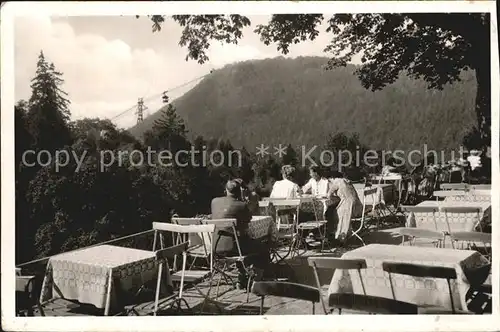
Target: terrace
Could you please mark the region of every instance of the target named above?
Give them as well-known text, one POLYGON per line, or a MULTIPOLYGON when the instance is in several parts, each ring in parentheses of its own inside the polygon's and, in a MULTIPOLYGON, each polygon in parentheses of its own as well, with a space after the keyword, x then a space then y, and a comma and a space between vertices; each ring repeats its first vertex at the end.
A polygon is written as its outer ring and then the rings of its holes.
MULTIPOLYGON (((220 295, 217 299, 217 305, 209 304, 202 309, 204 298, 193 288, 186 289, 183 296, 191 310, 173 310, 159 311, 158 315, 200 314, 207 315, 258 315, 260 308, 260 297, 250 292, 247 303, 247 294, 244 290, 236 289, 230 285, 221 285, 220 290, 220 295)), ((285 259, 285 263, 277 267, 279 274, 292 276, 291 281, 315 287, 313 271, 307 264, 307 258, 322 255, 341 257, 348 249, 329 249, 319 254, 317 251, 305 251, 299 256, 285 259)), ((104 314, 104 310, 76 301, 57 299, 43 304, 44 316, 100 316, 104 314)), ((264 306, 264 315, 294 315, 311 314, 312 307, 310 302, 304 300, 277 296, 266 296, 264 306)), ((392 228, 373 232, 362 238, 366 244, 377 243, 390 243, 395 245, 401 243, 401 236, 397 235, 397 229, 392 228)), ((22 273, 37 276, 35 289, 41 290, 40 284, 50 257, 20 266, 22 273)), ((154 231, 147 232, 105 242, 109 244, 138 248, 152 237, 154 231)), ((483 295, 471 298, 468 304, 471 310, 481 313, 491 312, 491 297, 483 295)), ((322 292, 325 296, 333 273, 322 273, 319 278, 322 285, 322 292)), ((199 284, 199 288, 206 291, 210 284, 206 281, 199 284)), ((170 297, 164 297, 158 302, 166 304, 174 299, 170 297)), ((322 314, 321 303, 315 303, 315 312, 322 314)), ((32 312, 36 316, 42 316, 40 311, 35 305, 32 312)), ((419 241, 418 246, 432 246, 429 242, 419 241)), ((152 307, 142 308, 144 314, 148 313, 152 307)), ((357 313, 356 311, 344 310, 343 314, 357 313)), ((486 284, 491 284, 491 273, 487 279, 486 284)), ((123 311, 115 314, 122 315, 123 311)))

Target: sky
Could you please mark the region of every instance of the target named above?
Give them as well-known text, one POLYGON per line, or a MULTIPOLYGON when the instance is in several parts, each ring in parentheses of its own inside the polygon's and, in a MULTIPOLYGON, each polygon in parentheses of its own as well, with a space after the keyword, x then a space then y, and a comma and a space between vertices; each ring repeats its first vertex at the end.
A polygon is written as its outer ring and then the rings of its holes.
MULTIPOLYGON (((209 73, 211 69, 216 69, 228 64, 245 60, 271 58, 283 55, 276 50, 276 45, 265 46, 253 31, 256 25, 268 22, 269 16, 251 16, 252 26, 245 29, 243 36, 238 45, 223 45, 213 41, 208 53, 210 61, 202 65, 193 60, 185 61, 187 49, 178 45, 182 30, 173 20, 167 20, 160 32, 152 32, 151 21, 145 17, 136 18, 129 16, 88 16, 54 17, 39 15, 35 17, 16 17, 15 22, 15 100, 29 99, 31 93, 30 82, 35 73, 38 55, 42 49, 45 56, 63 75, 65 82, 62 88, 68 93, 68 98, 71 102, 72 119, 95 117, 111 119, 119 127, 126 128, 136 124, 137 114, 132 110, 115 119, 115 116, 135 106, 139 97, 143 97, 148 108, 146 115, 155 111, 162 106, 161 97, 149 98, 209 73)), ((323 50, 331 37, 325 33, 321 33, 314 42, 306 42, 292 46, 287 57, 308 56, 324 56, 323 50)), ((173 91, 169 95, 170 99, 175 99, 193 87, 198 81, 173 91)), ((324 31, 325 26, 320 26, 320 32, 324 31)))

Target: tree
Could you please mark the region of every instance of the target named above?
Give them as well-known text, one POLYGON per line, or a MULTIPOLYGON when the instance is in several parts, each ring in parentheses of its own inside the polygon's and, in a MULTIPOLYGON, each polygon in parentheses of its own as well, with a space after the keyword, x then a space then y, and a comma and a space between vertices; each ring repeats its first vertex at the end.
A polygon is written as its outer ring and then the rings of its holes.
POLYGON ((172 104, 168 104, 162 111, 162 115, 160 119, 155 120, 150 132, 145 133, 144 138, 145 145, 151 146, 153 150, 162 149, 167 149, 173 153, 186 148, 190 145, 186 137, 188 132, 183 119, 176 113, 176 109, 172 104))
MULTIPOLYGON (((407 72, 410 76, 424 78, 430 88, 442 89, 446 84, 459 80, 461 71, 470 69, 475 71, 477 84, 476 105, 477 122, 483 145, 491 146, 490 31, 490 15, 482 13, 416 13, 412 14, 335 14, 326 20, 327 25, 325 33, 332 33, 332 40, 324 49, 332 56, 326 68, 344 66, 357 55, 361 53, 363 66, 356 72, 363 86, 368 89, 378 90, 394 82, 402 71, 407 72)), ((242 29, 251 24, 249 18, 239 15, 179 15, 172 18, 184 28, 180 40, 180 46, 187 46, 188 52, 186 59, 192 59, 202 63, 208 60, 207 52, 211 40, 236 44, 242 35, 242 29)), ((284 14, 272 16, 268 24, 256 26, 255 31, 266 45, 277 44, 277 49, 284 54, 288 53, 290 45, 314 39, 320 34, 318 27, 325 19, 323 15, 315 14, 284 14)), ((160 15, 154 15, 150 17, 153 23, 153 32, 160 30, 165 17, 160 15)))
POLYGON ((36 73, 31 85, 32 93, 28 105, 28 109, 27 120, 29 124, 29 128, 34 141, 34 147, 38 150, 47 150, 52 152, 60 148, 71 144, 72 140, 70 131, 68 127, 68 123, 70 116, 69 106, 70 102, 66 98, 67 94, 60 88, 63 83, 62 74, 56 70, 54 64, 47 62, 42 50, 38 59, 36 73))
POLYGON ((298 157, 297 153, 293 148, 291 144, 289 144, 286 149, 285 154, 282 158, 282 164, 284 165, 288 165, 297 166, 298 162, 298 157))

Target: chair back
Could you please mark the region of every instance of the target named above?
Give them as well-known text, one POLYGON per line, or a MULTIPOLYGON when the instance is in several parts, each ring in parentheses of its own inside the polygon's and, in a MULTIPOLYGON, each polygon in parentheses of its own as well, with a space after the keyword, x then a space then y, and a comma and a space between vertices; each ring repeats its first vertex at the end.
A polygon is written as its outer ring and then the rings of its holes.
POLYGON ((202 223, 203 218, 189 218, 174 217, 172 218, 172 222, 173 224, 182 225, 201 225, 202 223))
POLYGON ((461 226, 460 227, 461 230, 473 231, 478 226, 482 233, 481 220, 480 216, 482 208, 476 207, 454 206, 453 207, 447 206, 449 207, 441 207, 440 210, 444 215, 444 217, 447 227, 449 235, 453 232, 450 222, 452 220, 456 220, 468 222, 469 221, 469 225, 461 226))
MULTIPOLYGON (((336 257, 322 256, 314 256, 312 257, 308 257, 308 264, 312 267, 318 291, 321 292, 321 283, 319 279, 318 269, 325 269, 334 270, 338 269, 343 270, 357 270, 363 291, 363 294, 366 294, 366 292, 361 273, 360 269, 366 269, 367 267, 366 261, 363 259, 344 259, 336 257)), ((327 307, 324 301, 323 297, 321 297, 320 300, 323 307, 325 313, 328 313, 327 307)))
POLYGON ((437 191, 434 191, 433 194, 436 198, 438 200, 439 198, 448 197, 460 196, 464 196, 468 193, 466 191, 458 190, 441 190, 437 191))
MULTIPOLYGON (((160 241, 160 247, 162 250, 165 246, 164 241, 163 232, 170 232, 172 235, 173 245, 179 245, 187 242, 191 245, 188 240, 192 237, 189 235, 201 234, 202 245, 204 249, 206 257, 210 257, 210 269, 212 272, 213 262, 213 252, 209 242, 213 237, 215 230, 215 225, 201 224, 203 225, 181 225, 169 223, 155 222, 153 224, 153 229, 155 230, 153 248, 155 252, 157 236, 159 233, 160 241)), ((174 261, 174 268, 176 264, 176 261, 174 261)))
POLYGON ((220 240, 225 237, 231 239, 236 245, 238 252, 239 256, 242 256, 241 248, 236 227, 237 223, 237 220, 233 218, 227 218, 223 219, 207 219, 203 221, 207 224, 215 225, 215 231, 214 236, 211 244, 213 252, 217 253, 230 251, 233 246, 225 245, 223 241, 221 245, 220 240))
POLYGON ((474 185, 469 185, 469 189, 472 190, 485 190, 490 191, 491 189, 491 184, 478 184, 474 185))
POLYGON ((469 194, 473 196, 484 196, 491 197, 491 190, 489 189, 474 189, 469 191, 469 194))
POLYGON ((464 191, 468 189, 468 185, 464 183, 444 183, 440 185, 440 188, 443 190, 460 190, 464 191))
POLYGON ((337 308, 340 314, 342 309, 359 311, 368 313, 383 314, 418 314, 418 306, 414 304, 409 303, 387 298, 348 293, 334 293, 329 296, 329 304, 330 308, 337 308))
POLYGON ((417 215, 426 215, 426 218, 429 217, 431 218, 434 225, 434 230, 439 232, 439 228, 437 222, 437 216, 440 212, 439 207, 421 206, 411 206, 403 205, 402 204, 401 209, 403 212, 412 213, 416 216, 414 217, 416 218, 420 217, 417 215))
POLYGON ((453 314, 455 312, 452 289, 450 280, 457 280, 457 274, 454 268, 439 266, 435 266, 415 264, 404 263, 384 262, 382 265, 383 270, 389 274, 389 279, 391 287, 393 298, 396 299, 393 284, 392 278, 391 274, 398 274, 412 276, 414 277, 427 278, 446 279, 448 287, 453 314))
MULTIPOLYGON (((171 218, 171 220, 173 224, 182 225, 201 225, 204 218, 199 217, 191 218, 183 218, 176 216, 171 218)), ((203 233, 191 233, 193 234, 189 234, 189 240, 190 246, 201 245, 205 242, 209 243, 210 239, 203 233)))
POLYGON ((312 302, 313 306, 313 315, 314 313, 314 304, 320 302, 321 296, 319 290, 313 287, 296 283, 273 281, 257 281, 253 283, 252 289, 252 293, 261 297, 261 303, 260 314, 263 315, 264 296, 273 296, 298 299, 312 302))
POLYGON ((298 223, 301 201, 300 199, 268 199, 269 203, 274 207, 275 211, 275 218, 278 229, 285 227, 292 227, 294 234, 296 231, 296 227, 298 223), (288 215, 284 214, 284 212, 291 212, 293 215, 291 222, 288 218, 288 215))
POLYGON ((381 188, 376 186, 374 187, 365 187, 362 192, 363 194, 363 198, 359 197, 362 203, 362 209, 361 220, 359 229, 363 229, 367 211, 367 206, 371 203, 372 208, 375 208, 376 204, 377 204, 376 199, 376 197, 380 189, 381 188), (368 197, 369 197, 371 198, 371 202, 367 202, 369 201, 368 197))

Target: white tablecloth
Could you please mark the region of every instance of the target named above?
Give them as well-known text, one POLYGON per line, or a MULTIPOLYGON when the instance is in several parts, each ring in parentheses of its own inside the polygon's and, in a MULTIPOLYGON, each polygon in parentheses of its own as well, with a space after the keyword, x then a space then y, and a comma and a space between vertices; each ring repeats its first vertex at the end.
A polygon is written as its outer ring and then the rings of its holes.
MULTIPOLYGON (((82 303, 91 304, 99 308, 106 308, 106 298, 109 285, 109 276, 112 272, 111 307, 117 301, 117 290, 134 292, 146 282, 157 278, 158 264, 155 258, 154 252, 109 245, 102 245, 58 255, 51 257, 48 263, 41 294, 41 302, 57 297, 54 291, 60 292, 65 299, 76 300, 82 303)), ((170 282, 169 268, 164 268, 164 276, 169 284, 170 282)))
MULTIPOLYGON (((451 231, 473 231, 478 221, 478 217, 476 213, 448 213, 448 223, 449 221, 451 231)), ((483 218, 484 211, 492 205, 488 202, 473 202, 451 201, 431 201, 424 201, 416 206, 433 207, 472 207, 481 209, 479 215, 479 219, 483 218)), ((410 213, 407 217, 406 227, 413 227, 436 230, 436 227, 432 218, 432 213, 410 213)), ((436 219, 436 223, 439 231, 448 231, 444 215, 444 213, 438 213, 435 215, 436 219)))
MULTIPOLYGON (((379 296, 387 298, 393 298, 388 274, 382 270, 382 262, 395 262, 450 267, 455 268, 457 275, 457 281, 451 281, 453 297, 456 309, 467 309, 465 296, 470 286, 471 269, 489 264, 482 255, 475 251, 420 247, 371 244, 346 253, 341 257, 345 259, 366 259, 367 269, 361 270, 361 281, 357 270, 335 270, 330 284, 328 293, 350 293, 363 294, 363 284, 367 295, 379 296)), ((446 280, 423 278, 418 278, 396 274, 391 274, 396 299, 420 305, 433 305, 451 308, 451 303, 446 280)), ((481 284, 485 280, 476 280, 481 284)))

